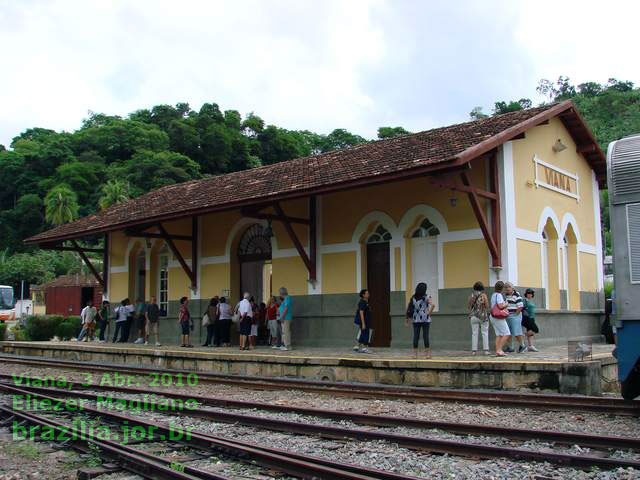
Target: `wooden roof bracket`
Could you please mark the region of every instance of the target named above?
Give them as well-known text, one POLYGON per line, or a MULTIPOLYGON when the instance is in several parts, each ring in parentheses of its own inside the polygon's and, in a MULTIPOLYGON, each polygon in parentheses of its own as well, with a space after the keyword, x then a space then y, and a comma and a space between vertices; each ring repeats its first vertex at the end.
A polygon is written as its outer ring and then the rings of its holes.
POLYGON ((87 249, 83 249, 77 242, 74 238, 71 242, 74 248, 70 250, 77 252, 81 258, 103 289, 103 291, 106 291, 106 283, 104 278, 97 270, 90 260, 86 255, 87 249))
POLYGON ((460 173, 461 180, 464 186, 467 187, 467 193, 473 210, 492 258, 492 269, 502 268, 501 247, 500 203, 500 197, 499 182, 496 153, 489 158, 490 183, 490 187, 496 198, 489 198, 490 203, 491 221, 490 225, 483 211, 479 198, 478 189, 472 185, 469 175, 466 171, 460 173))
POLYGON ((174 240, 187 240, 182 236, 170 235, 161 223, 157 223, 157 227, 160 233, 160 238, 164 240, 169 248, 180 264, 183 270, 190 280, 191 282, 191 289, 195 291, 198 287, 197 282, 198 248, 197 240, 198 236, 198 216, 192 216, 192 235, 189 239, 192 244, 192 267, 188 266, 184 258, 175 245, 174 240))
POLYGON ((309 199, 309 218, 307 223, 309 226, 309 236, 310 250, 308 255, 293 228, 291 218, 285 214, 279 202, 274 202, 273 207, 276 213, 273 219, 282 222, 297 251, 304 263, 309 273, 309 280, 314 283, 317 279, 317 244, 316 221, 316 197, 312 195, 309 199))

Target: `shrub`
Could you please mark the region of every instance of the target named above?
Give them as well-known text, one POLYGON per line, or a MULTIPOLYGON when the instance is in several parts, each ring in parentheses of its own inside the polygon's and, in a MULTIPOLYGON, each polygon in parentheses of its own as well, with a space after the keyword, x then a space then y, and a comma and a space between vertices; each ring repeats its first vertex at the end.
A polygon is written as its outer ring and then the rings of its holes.
POLYGON ((80 317, 76 316, 70 316, 63 319, 62 318, 55 331, 55 335, 61 340, 67 340, 78 336, 81 330, 82 323, 80 317))
POLYGON ((611 298, 611 294, 614 287, 614 282, 610 280, 609 281, 605 281, 604 286, 605 298, 611 298))
POLYGON ((18 325, 14 325, 10 330, 10 332, 12 335, 15 341, 27 341, 31 340, 29 337, 27 332, 22 326, 18 325))
POLYGON ((5 323, 1 323, 0 326, 0 341, 4 341, 6 338, 6 334, 7 326, 5 323))
POLYGON ((79 332, 76 327, 76 325, 72 322, 62 321, 57 327, 56 332, 56 336, 61 340, 68 340, 78 336, 79 332))
POLYGON ((56 330, 58 326, 64 318, 60 316, 52 316, 32 315, 27 317, 25 324, 26 335, 33 341, 48 341, 56 334, 56 330))

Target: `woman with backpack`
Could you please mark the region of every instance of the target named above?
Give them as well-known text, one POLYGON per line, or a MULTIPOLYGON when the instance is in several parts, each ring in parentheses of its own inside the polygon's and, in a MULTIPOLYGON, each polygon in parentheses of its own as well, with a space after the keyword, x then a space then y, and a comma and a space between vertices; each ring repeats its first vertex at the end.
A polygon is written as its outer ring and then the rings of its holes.
POLYGON ((496 337, 496 357, 505 357, 506 355, 503 350, 503 346, 509 339, 511 335, 506 319, 509 314, 507 307, 508 305, 502 293, 505 285, 503 281, 497 281, 494 287, 494 292, 491 298, 491 315, 490 320, 493 326, 496 337))
POLYGON ((431 320, 431 314, 434 308, 434 305, 431 298, 427 296, 427 283, 421 282, 416 287, 414 294, 409 302, 406 315, 405 324, 409 326, 409 320, 412 320, 413 330, 413 349, 415 358, 418 358, 419 351, 418 347, 421 330, 423 335, 423 340, 425 351, 425 359, 431 359, 431 352, 429 340, 429 331, 431 320))
POLYGON ((489 302, 482 282, 478 281, 473 285, 473 291, 468 300, 469 317, 472 330, 472 355, 477 355, 478 339, 479 331, 482 335, 482 341, 484 354, 489 356, 489 340, 488 336, 489 326, 489 302))

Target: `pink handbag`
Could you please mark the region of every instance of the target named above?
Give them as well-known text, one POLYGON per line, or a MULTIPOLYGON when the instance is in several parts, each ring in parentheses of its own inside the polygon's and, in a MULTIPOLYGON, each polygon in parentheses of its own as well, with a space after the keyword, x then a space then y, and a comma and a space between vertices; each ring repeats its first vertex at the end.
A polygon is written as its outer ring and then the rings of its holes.
POLYGON ((499 308, 496 304, 491 310, 491 314, 494 318, 499 319, 504 319, 508 317, 509 313, 507 309, 503 309, 505 310, 499 308))

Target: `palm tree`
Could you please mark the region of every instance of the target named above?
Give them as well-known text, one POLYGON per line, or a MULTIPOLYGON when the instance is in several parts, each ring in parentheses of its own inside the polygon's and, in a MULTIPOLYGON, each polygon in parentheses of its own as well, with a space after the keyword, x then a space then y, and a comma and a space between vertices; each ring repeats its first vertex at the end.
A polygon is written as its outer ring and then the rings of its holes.
POLYGON ((109 180, 102 188, 102 195, 99 200, 99 205, 101 209, 106 209, 116 204, 125 202, 129 200, 129 186, 128 182, 124 182, 116 179, 114 180, 109 180))
POLYGON ((78 217, 78 205, 77 196, 73 190, 66 184, 62 184, 55 187, 48 192, 45 198, 45 217, 48 222, 56 226, 73 221, 78 217))

